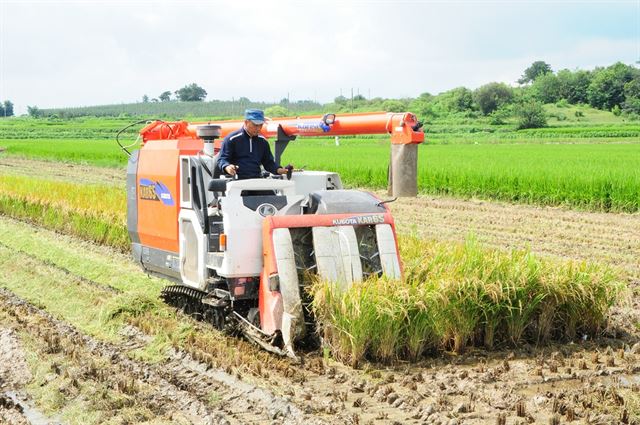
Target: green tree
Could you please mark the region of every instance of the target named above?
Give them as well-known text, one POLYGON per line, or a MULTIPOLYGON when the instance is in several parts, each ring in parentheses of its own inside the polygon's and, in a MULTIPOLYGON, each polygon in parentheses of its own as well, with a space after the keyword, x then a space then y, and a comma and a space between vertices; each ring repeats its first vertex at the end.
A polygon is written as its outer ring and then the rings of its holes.
POLYGON ((552 72, 551 66, 543 61, 535 61, 525 70, 522 76, 518 81, 520 84, 524 84, 535 81, 539 76, 547 74, 552 72))
POLYGON ((561 83, 557 76, 552 73, 546 73, 546 74, 538 76, 531 86, 532 92, 536 99, 543 103, 556 103, 561 97, 561 83))
POLYGON ((275 105, 270 107, 266 108, 264 112, 266 116, 271 117, 285 117, 290 115, 288 109, 280 105, 275 105))
POLYGON ((203 88, 194 83, 191 84, 183 87, 175 92, 176 95, 180 101, 202 101, 206 98, 207 92, 203 88))
POLYGON ((636 115, 640 116, 640 78, 637 77, 625 84, 624 88, 625 100, 622 105, 622 111, 627 114, 636 115))
POLYGON ((149 98, 148 95, 144 94, 146 95, 143 95, 142 100, 143 103, 147 103, 149 102, 149 98))
POLYGON ((334 103, 339 106, 346 106, 348 102, 348 99, 345 97, 341 95, 339 96, 338 96, 334 99, 334 103))
POLYGON ((383 101, 381 106, 384 111, 391 112, 402 112, 406 110, 407 110, 407 105, 403 102, 399 100, 393 99, 388 99, 383 101))
POLYGON ((435 118, 437 117, 437 113, 434 109, 434 104, 433 102, 434 96, 429 93, 422 93, 417 98, 412 100, 407 109, 415 113, 416 113, 420 120, 425 120, 435 118))
POLYGON ((0 115, 5 117, 9 117, 14 115, 14 106, 12 102, 8 100, 7 100, 1 105, 0 106, 1 108, 0 115))
POLYGON ((171 92, 169 91, 164 91, 159 95, 158 99, 163 102, 166 102, 171 100, 171 92))
POLYGON ((490 123, 493 125, 502 125, 506 124, 508 118, 512 117, 512 109, 511 105, 503 105, 490 114, 490 123))
POLYGON ((444 112, 449 113, 466 112, 464 111, 472 110, 474 106, 473 93, 470 89, 463 87, 458 87, 440 94, 437 96, 436 101, 437 107, 444 112))
POLYGON ((490 114, 501 106, 511 102, 513 98, 513 89, 503 83, 492 82, 482 86, 475 90, 474 95, 474 99, 483 115, 488 115, 490 114))
POLYGON ((590 85, 589 86, 587 92, 589 104, 594 107, 600 109, 610 110, 616 105, 621 106, 625 100, 624 86, 635 78, 640 78, 640 70, 620 62, 618 62, 604 69, 600 68, 596 70, 590 85))
POLYGON ((518 129, 536 128, 547 127, 547 118, 542 103, 532 98, 529 98, 519 103, 515 109, 515 114, 518 119, 518 129))
POLYGON ((591 82, 591 72, 582 70, 578 70, 574 72, 567 69, 563 69, 557 73, 557 77, 560 87, 560 98, 566 99, 571 104, 584 103, 588 102, 587 90, 591 82))
POLYGON ((30 116, 34 118, 38 118, 42 116, 43 114, 41 110, 36 106, 35 105, 33 106, 27 106, 27 111, 29 115, 30 116))

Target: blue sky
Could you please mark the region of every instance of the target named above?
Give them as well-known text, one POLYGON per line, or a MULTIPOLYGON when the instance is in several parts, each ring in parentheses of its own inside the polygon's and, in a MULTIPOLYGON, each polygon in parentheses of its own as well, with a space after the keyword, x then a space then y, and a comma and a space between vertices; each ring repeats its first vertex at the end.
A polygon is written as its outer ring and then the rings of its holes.
POLYGON ((195 81, 207 90, 209 99, 229 99, 244 96, 254 100, 276 101, 290 94, 291 99, 315 99, 326 102, 353 89, 366 96, 399 97, 442 92, 462 85, 473 89, 492 80, 515 85, 523 70, 535 60, 544 60, 555 69, 591 69, 621 61, 632 65, 640 60, 640 0, 599 2, 589 1, 294 1, 56 1, 0 0, 0 100, 13 100, 18 113, 25 113, 27 104, 41 107, 74 106, 139 101, 145 93, 152 98, 195 81))

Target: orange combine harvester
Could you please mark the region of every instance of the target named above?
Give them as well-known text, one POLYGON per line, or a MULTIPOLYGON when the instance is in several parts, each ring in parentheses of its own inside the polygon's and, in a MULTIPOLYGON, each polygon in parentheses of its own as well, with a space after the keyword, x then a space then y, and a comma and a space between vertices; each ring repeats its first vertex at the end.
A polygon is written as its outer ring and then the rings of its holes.
MULTIPOLYGON (((224 121, 206 124, 154 121, 140 130, 141 148, 130 153, 127 174, 127 221, 134 259, 146 270, 176 282, 163 290, 162 299, 224 330, 237 331, 269 351, 295 357, 294 348, 299 341, 313 339, 315 326, 304 286, 311 274, 335 282, 339 290, 345 290, 354 282, 374 276, 400 277, 401 273, 393 218, 384 202, 369 192, 344 189, 338 173, 322 171, 296 170, 285 176, 274 176, 265 172, 262 178, 239 180, 220 174, 217 157, 222 137, 242 126, 243 121, 224 121)), ((275 156, 278 163, 288 143, 298 137, 374 134, 389 134, 392 146, 415 146, 423 142, 424 134, 414 113, 367 113, 274 119, 265 122, 261 135, 275 140, 275 156)))

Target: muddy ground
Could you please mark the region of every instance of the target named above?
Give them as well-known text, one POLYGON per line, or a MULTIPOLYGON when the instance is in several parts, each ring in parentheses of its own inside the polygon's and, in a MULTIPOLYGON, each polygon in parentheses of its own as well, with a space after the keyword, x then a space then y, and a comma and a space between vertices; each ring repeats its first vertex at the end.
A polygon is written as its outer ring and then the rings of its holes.
MULTIPOLYGON (((57 422, 56 411, 47 411, 35 403, 35 384, 51 385, 68 399, 84 397, 83 387, 107 388, 110 398, 130 400, 119 409, 137 406, 144 415, 135 420, 122 413, 118 418, 151 423, 379 423, 383 424, 430 423, 436 424, 479 423, 515 424, 520 423, 638 423, 640 416, 640 393, 639 294, 627 305, 616 308, 610 329, 597 341, 577 341, 545 347, 505 347, 497 351, 472 350, 463 355, 435 354, 417 364, 380 365, 367 363, 358 371, 336 363, 316 352, 305 353, 303 366, 266 355, 243 341, 229 337, 227 344, 229 358, 213 363, 206 360, 206 353, 171 351, 160 365, 135 359, 127 354, 147 343, 148 336, 136 326, 126 327, 126 343, 100 341, 5 289, 0 291, 0 423, 29 423, 24 410, 30 406, 48 422, 57 422), (34 377, 33 364, 27 358, 50 366, 47 375, 34 377), (233 357, 242 358, 245 364, 235 364, 233 357), (102 364, 101 370, 86 366, 102 364)), ((399 200, 391 205, 400 232, 415 232, 427 238, 459 241, 473 233, 482 243, 501 248, 527 248, 542 255, 600 261, 617 266, 632 288, 637 288, 640 277, 640 215, 589 213, 556 208, 544 208, 471 200, 466 201, 431 197, 399 200)), ((49 163, 0 157, 0 171, 75 181, 84 176, 83 181, 120 185, 124 183, 124 171, 71 165, 51 167, 49 163)), ((77 250, 79 262, 87 252, 109 257, 115 267, 131 267, 127 258, 118 253, 38 228, 36 238, 56 240, 77 250)), ((24 261, 27 268, 51 275, 59 272, 62 266, 35 257, 24 261)), ((26 224, 0 217, 0 225, 22 231, 26 224)), ((85 409, 99 411, 105 405, 82 402, 85 409)), ((88 279, 64 268, 67 278, 88 279)))

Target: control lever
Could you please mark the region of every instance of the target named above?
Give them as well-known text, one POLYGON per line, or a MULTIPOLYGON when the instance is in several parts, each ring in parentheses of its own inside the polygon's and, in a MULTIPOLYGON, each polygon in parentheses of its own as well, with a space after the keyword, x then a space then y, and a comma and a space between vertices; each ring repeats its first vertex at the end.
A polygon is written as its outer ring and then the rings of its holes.
POLYGON ((397 200, 399 198, 395 197, 391 199, 378 202, 376 205, 380 207, 384 205, 385 204, 393 202, 397 200))

